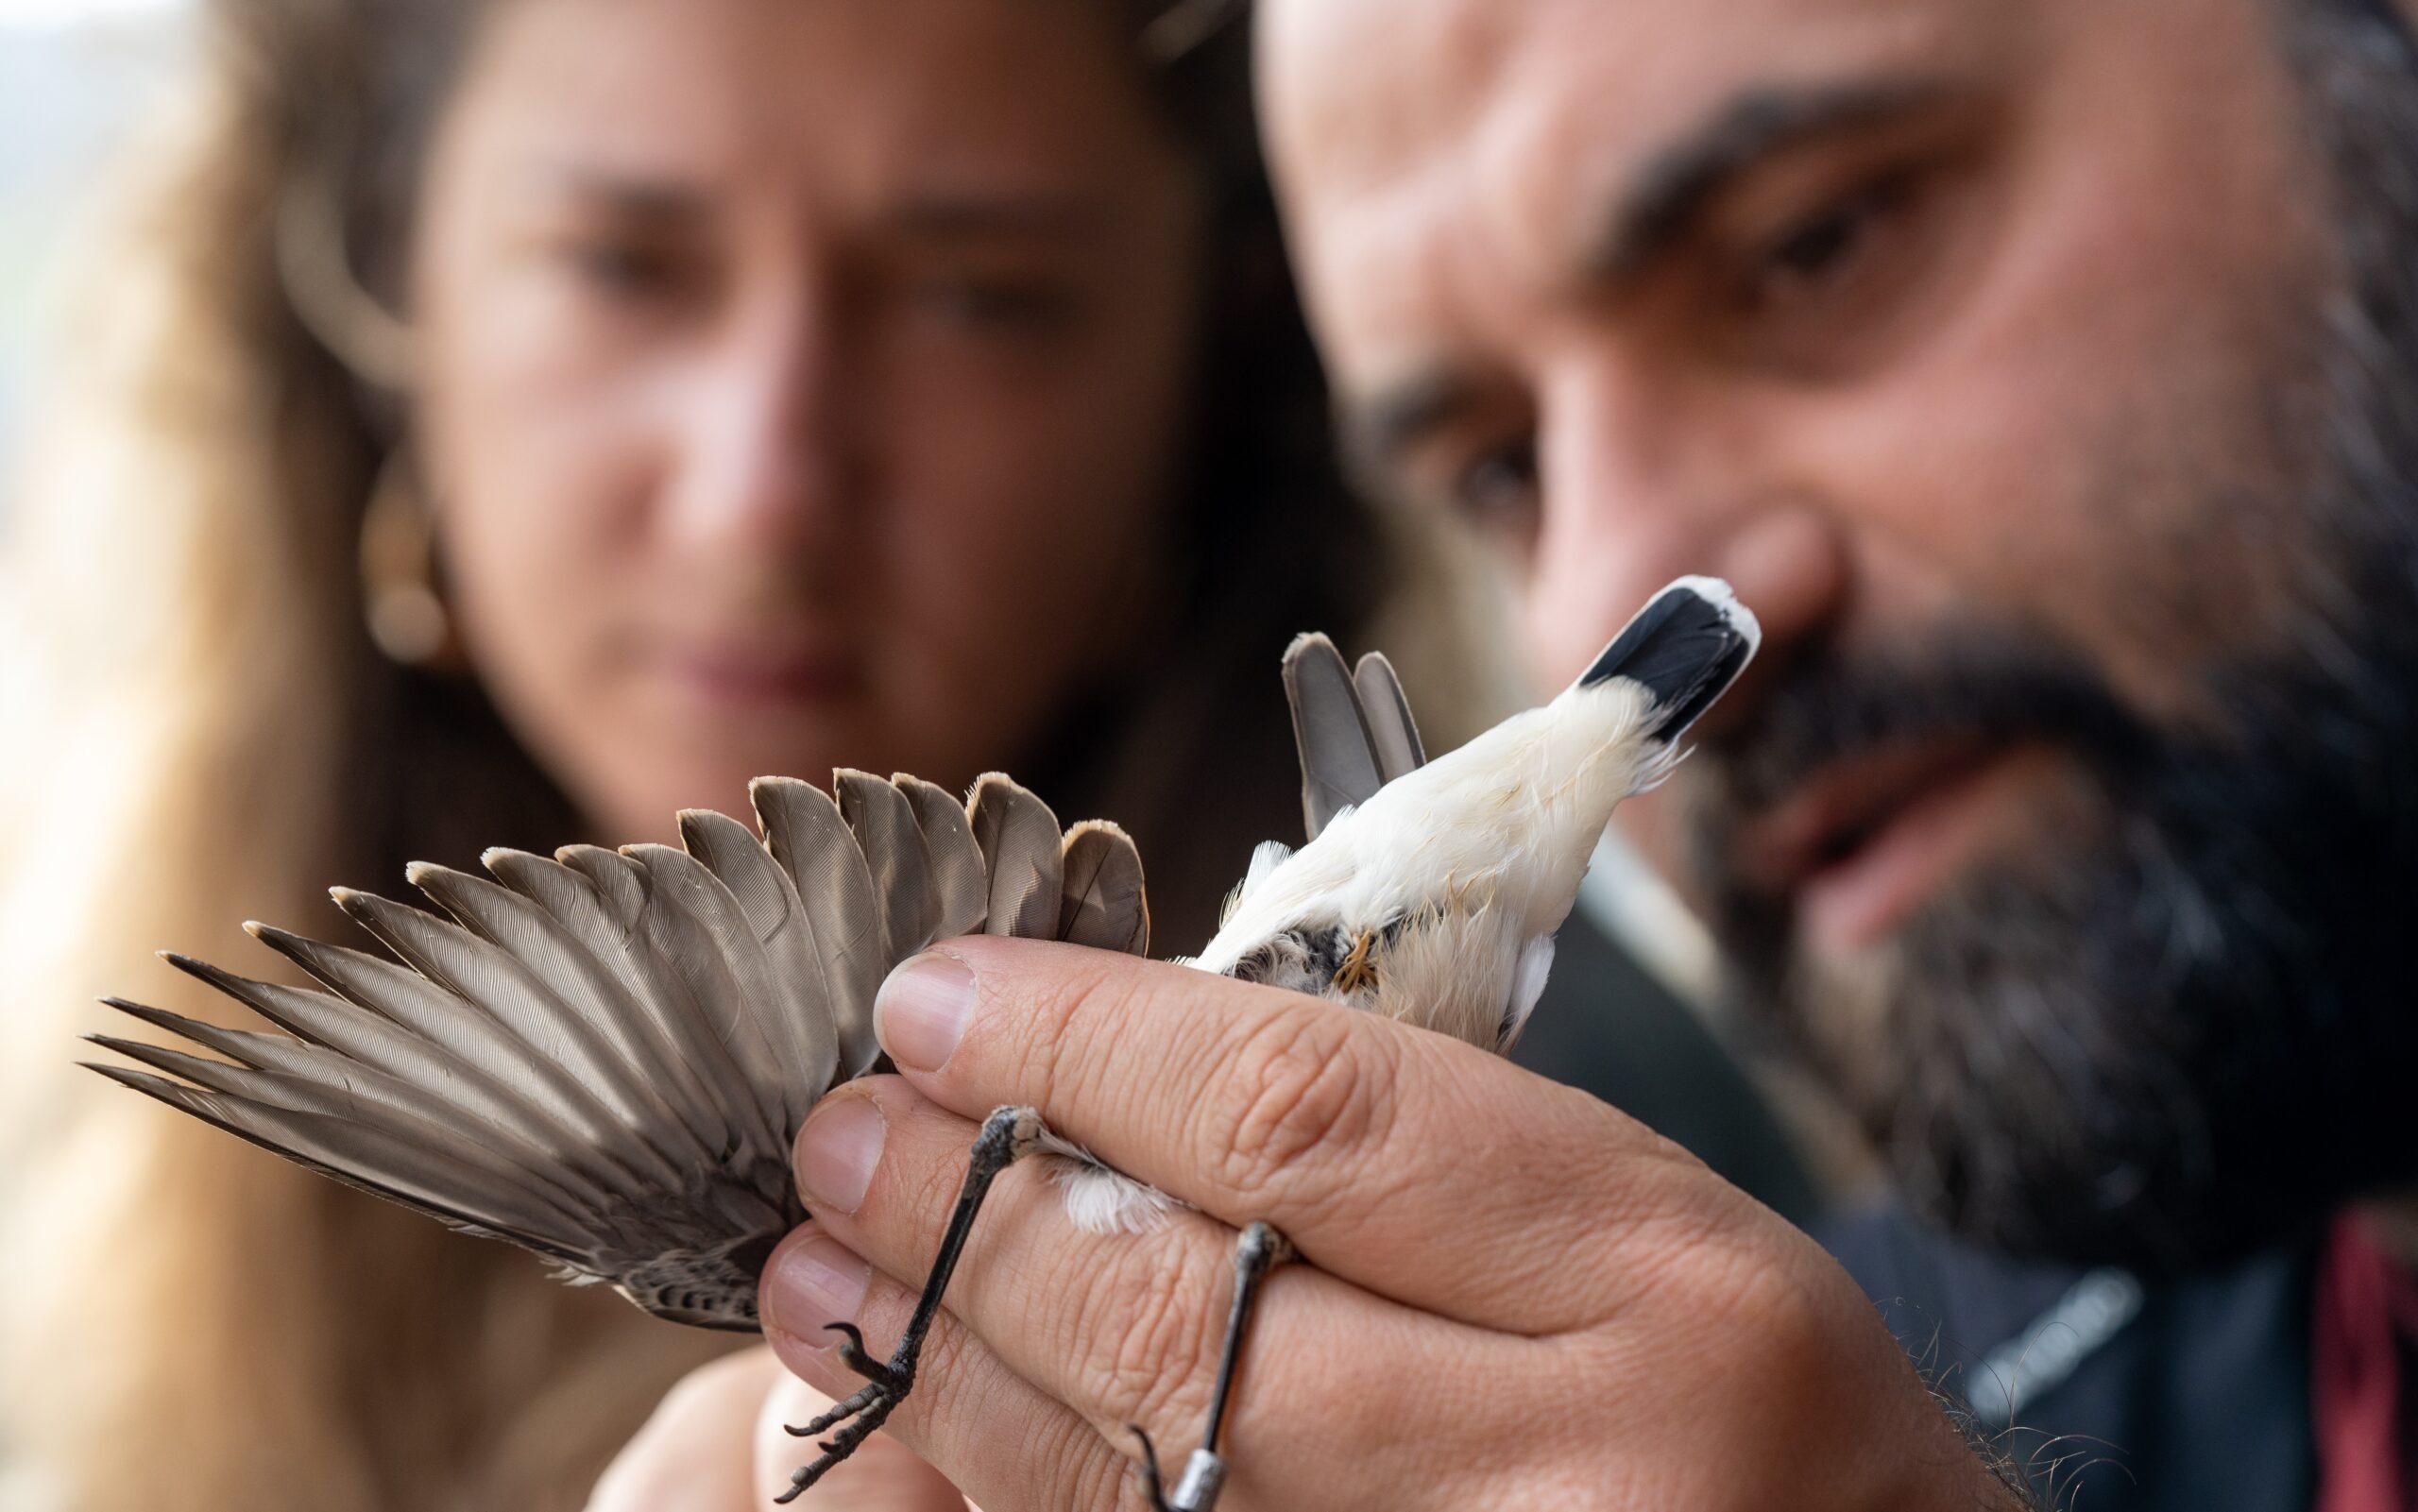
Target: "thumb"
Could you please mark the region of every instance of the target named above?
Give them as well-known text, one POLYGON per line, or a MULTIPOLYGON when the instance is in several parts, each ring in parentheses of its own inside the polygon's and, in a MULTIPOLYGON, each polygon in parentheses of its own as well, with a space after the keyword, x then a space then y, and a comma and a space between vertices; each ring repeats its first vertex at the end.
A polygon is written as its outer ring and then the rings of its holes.
MULTIPOLYGON (((793 1512, 811 1512, 819 1507, 850 1512, 968 1512, 969 1503, 936 1470, 889 1434, 877 1432, 790 1506, 793 1512)), ((763 1500, 789 1490, 794 1470, 817 1455, 814 1441, 787 1434, 785 1424, 803 1424, 832 1406, 831 1400, 783 1371, 764 1398, 755 1430, 757 1487, 763 1500)))

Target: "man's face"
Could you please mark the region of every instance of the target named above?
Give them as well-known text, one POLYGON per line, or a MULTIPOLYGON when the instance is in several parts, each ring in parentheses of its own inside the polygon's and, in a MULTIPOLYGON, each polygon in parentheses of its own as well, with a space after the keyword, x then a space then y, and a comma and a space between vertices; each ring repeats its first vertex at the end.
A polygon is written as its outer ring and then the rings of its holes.
POLYGON ((1727 575, 1767 627, 1766 656, 1639 838, 1684 877, 1723 928, 1751 999, 1796 1036, 1885 1141, 1916 1195, 2004 1242, 2142 1260, 2187 1260, 2256 1239, 2331 1195, 2245 1124, 2324 1113, 2366 1067, 2408 1074, 2399 1032, 2378 1034, 2362 942, 2408 844, 2379 774, 2402 749, 2406 576, 2378 570, 2409 522, 2395 457, 2409 337, 2361 304, 2360 232, 2418 254, 2347 176, 2375 155, 2277 17, 2292 9, 2402 39, 2355 0, 1272 0, 1263 41, 1269 127, 1308 292, 1357 450, 1384 485, 1471 518, 1513 562, 1532 668, 1549 685, 1572 676, 1657 586, 1685 571, 1727 575), (2292 1190, 2243 1195, 2245 1160, 2292 1190))

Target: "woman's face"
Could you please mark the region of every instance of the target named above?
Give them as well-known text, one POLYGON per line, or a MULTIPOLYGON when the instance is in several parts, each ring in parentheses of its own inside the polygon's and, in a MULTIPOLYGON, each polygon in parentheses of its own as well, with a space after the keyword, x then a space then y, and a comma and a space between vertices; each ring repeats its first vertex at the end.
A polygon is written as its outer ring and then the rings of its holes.
POLYGON ((489 19, 437 134, 422 195, 410 298, 428 364, 417 419, 437 510, 450 600, 478 671, 521 739, 613 839, 662 835, 678 807, 741 805, 746 779, 769 772, 820 778, 837 764, 961 784, 1026 746, 1070 691, 1131 646, 1157 586, 1196 331, 1198 193, 1132 79, 1102 6, 1079 0, 503 0, 489 19))

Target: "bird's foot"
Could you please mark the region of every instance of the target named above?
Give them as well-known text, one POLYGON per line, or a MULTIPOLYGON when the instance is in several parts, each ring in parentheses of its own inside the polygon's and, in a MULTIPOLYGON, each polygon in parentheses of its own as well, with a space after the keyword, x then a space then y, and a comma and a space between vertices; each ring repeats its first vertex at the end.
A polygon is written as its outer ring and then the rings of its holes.
POLYGON ((823 1455, 795 1473, 791 1490, 775 1499, 779 1504, 791 1502, 858 1448, 896 1409, 911 1386, 919 1356, 984 1198, 999 1173, 1037 1147, 1041 1125, 1038 1113, 1025 1107, 997 1109, 985 1120, 970 1156, 968 1169, 934 1265, 896 1350, 887 1363, 874 1359, 863 1346, 862 1334, 847 1323, 826 1325, 843 1337, 841 1359, 868 1381, 868 1385, 806 1426, 787 1428, 793 1436, 810 1437, 836 1429, 831 1438, 818 1444, 823 1455))
POLYGON ((1235 1285, 1228 1327, 1202 1442, 1190 1458, 1171 1496, 1166 1493, 1154 1447, 1147 1433, 1136 1425, 1129 1428, 1140 1444, 1142 1487, 1152 1512, 1210 1512, 1221 1492, 1227 1472, 1226 1461, 1215 1451, 1222 1434, 1245 1336, 1260 1291, 1270 1272, 1298 1257, 1289 1240, 1270 1224, 1254 1221, 1239 1235, 1234 1255, 1235 1285))
POLYGON ((818 1443, 820 1457, 794 1472, 790 1489, 775 1499, 776 1504, 786 1504, 815 1484, 826 1472, 847 1457, 884 1422, 905 1398, 912 1384, 916 1351, 910 1346, 921 1340, 904 1342, 889 1363, 875 1359, 865 1349, 861 1333, 851 1324, 832 1323, 826 1329, 843 1335, 840 1352, 843 1362, 867 1379, 868 1385, 805 1425, 785 1425, 785 1431, 793 1436, 812 1437, 836 1429, 829 1439, 818 1443))
POLYGON ((1143 1429, 1129 1424, 1129 1430, 1139 1442, 1142 1457, 1140 1471, 1145 1498, 1153 1512, 1210 1512, 1222 1487, 1226 1472, 1224 1461, 1206 1448, 1195 1451, 1171 1498, 1166 1494, 1153 1443, 1143 1429))

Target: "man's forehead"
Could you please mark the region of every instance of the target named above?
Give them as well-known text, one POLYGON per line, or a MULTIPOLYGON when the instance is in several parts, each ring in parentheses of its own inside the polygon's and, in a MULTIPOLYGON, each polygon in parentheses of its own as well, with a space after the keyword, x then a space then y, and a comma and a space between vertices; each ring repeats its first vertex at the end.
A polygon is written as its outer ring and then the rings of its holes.
POLYGON ((1419 296, 1368 276, 1383 265, 1415 282, 1432 282, 1443 241, 1487 241, 1495 281, 1518 282, 1569 262, 1603 201, 1639 187, 1725 117, 1779 93, 1899 85, 2004 54, 2038 13, 2070 9, 2074 0, 1264 0, 1263 76, 1271 146, 1317 299, 1320 280, 1349 282, 1360 310, 1321 312, 1359 323, 1419 296))
POLYGON ((1452 136, 1463 128, 1501 65, 1507 48, 1530 22, 1520 0, 1492 4, 1439 0, 1274 0, 1260 8, 1261 74, 1271 130, 1284 141, 1317 152, 1321 171, 1350 179, 1383 175, 1411 144, 1452 136))

